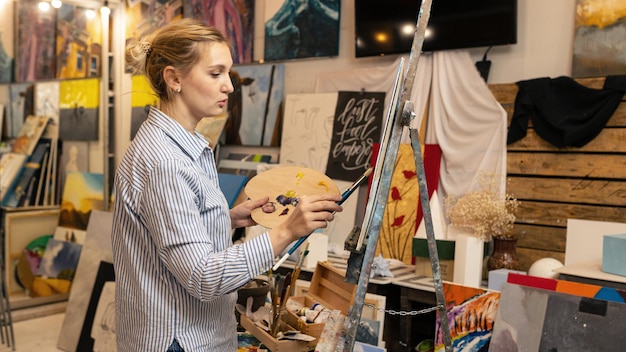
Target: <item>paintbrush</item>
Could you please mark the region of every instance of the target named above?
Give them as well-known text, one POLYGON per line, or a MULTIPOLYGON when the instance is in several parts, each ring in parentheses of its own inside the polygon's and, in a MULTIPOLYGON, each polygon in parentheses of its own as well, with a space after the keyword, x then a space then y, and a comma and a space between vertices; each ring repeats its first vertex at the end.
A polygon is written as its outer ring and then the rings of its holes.
MULTIPOLYGON (((373 168, 370 167, 347 189, 342 193, 342 199, 336 203, 340 205, 344 203, 348 198, 369 176, 373 172, 373 168)), ((298 239, 295 243, 281 259, 273 266, 273 270, 277 270, 288 258, 289 256, 293 254, 298 247, 311 235, 309 234, 298 239)))

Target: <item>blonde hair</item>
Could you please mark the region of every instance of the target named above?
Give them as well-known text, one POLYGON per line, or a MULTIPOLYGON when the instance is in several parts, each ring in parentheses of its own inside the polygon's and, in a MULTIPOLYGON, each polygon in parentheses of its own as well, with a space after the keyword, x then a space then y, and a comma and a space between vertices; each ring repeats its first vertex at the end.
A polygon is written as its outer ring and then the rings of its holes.
POLYGON ((169 65, 179 70, 184 74, 188 73, 191 69, 200 59, 202 52, 198 44, 210 42, 230 44, 223 34, 218 30, 194 19, 187 18, 173 21, 140 40, 129 43, 126 48, 126 64, 132 74, 145 74, 152 87, 161 100, 169 100, 173 93, 168 87, 163 76, 163 71, 169 65))

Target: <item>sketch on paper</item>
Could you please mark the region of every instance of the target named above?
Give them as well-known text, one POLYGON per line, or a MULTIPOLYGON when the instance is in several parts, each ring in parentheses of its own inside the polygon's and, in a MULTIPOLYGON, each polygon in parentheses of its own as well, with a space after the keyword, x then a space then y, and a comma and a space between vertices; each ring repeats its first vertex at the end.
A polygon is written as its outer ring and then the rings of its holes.
POLYGON ((104 284, 101 293, 100 298, 98 302, 91 332, 91 336, 94 341, 93 352, 108 352, 116 350, 115 321, 115 281, 109 281, 104 284))
POLYGON ((229 40, 232 44, 233 50, 233 59, 234 63, 248 63, 252 62, 252 55, 254 44, 254 16, 255 4, 254 0, 184 0, 184 14, 186 18, 194 18, 202 21, 207 24, 215 27, 221 31, 229 40))
POLYGON ((329 155, 334 116, 338 93, 326 93, 312 94, 290 94, 285 97, 285 109, 280 154, 280 164, 286 164, 304 166, 325 173, 329 155))

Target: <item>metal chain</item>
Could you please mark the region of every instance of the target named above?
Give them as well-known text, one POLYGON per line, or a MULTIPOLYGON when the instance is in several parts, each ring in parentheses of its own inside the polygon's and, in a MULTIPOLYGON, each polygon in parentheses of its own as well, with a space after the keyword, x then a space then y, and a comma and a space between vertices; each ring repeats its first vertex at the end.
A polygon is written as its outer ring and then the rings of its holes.
POLYGON ((372 309, 380 312, 385 313, 392 315, 409 316, 414 316, 422 314, 431 313, 429 312, 435 311, 441 308, 441 306, 439 305, 432 307, 431 307, 416 311, 402 311, 390 310, 378 307, 372 304, 366 303, 364 303, 364 306, 367 306, 372 309))

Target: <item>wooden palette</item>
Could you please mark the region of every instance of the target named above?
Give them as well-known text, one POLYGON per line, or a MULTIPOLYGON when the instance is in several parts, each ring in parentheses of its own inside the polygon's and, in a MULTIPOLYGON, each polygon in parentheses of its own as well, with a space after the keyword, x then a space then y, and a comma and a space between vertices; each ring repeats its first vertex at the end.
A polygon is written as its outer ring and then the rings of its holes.
POLYGON ((252 213, 252 218, 259 224, 268 228, 272 228, 283 222, 292 212, 294 205, 285 201, 280 201, 279 196, 290 198, 296 198, 307 195, 326 194, 331 194, 336 195, 340 194, 339 190, 335 183, 326 175, 318 171, 306 167, 292 166, 281 166, 258 174, 250 180, 245 187, 245 193, 251 199, 258 199, 267 196, 274 205, 275 210, 271 213, 266 213, 260 208, 255 209, 252 213))

